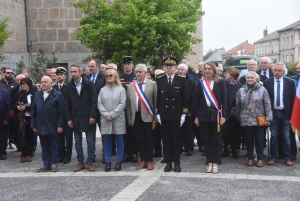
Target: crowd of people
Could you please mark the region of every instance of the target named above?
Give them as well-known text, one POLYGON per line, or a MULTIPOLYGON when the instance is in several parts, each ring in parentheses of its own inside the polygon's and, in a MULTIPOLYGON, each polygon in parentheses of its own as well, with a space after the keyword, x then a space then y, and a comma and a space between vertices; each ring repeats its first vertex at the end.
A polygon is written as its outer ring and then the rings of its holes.
POLYGON ((224 78, 221 70, 215 62, 199 62, 198 69, 191 67, 186 59, 180 62, 171 56, 163 58, 163 68, 153 71, 153 67, 140 64, 134 65, 132 56, 123 57, 124 73, 120 76, 115 63, 102 64, 96 59, 91 59, 88 66, 84 68, 72 64, 69 72, 71 79, 67 82, 68 71, 65 67, 49 68, 37 84, 32 82, 29 69, 24 69, 23 73, 15 76, 12 69, 3 67, 1 71, 0 92, 0 160, 7 160, 7 148, 16 148, 20 153, 20 163, 32 162, 37 146, 37 135, 40 141, 43 165, 36 171, 41 172, 51 171, 58 172, 58 163, 68 164, 72 159, 73 139, 78 163, 72 171, 76 172, 86 168, 92 172, 96 169, 94 163, 98 152, 102 153, 102 162, 105 166, 104 171, 109 172, 112 167, 112 155, 116 155, 114 170, 121 171, 123 162, 137 163, 136 169, 154 170, 153 157, 162 157, 161 163, 167 163, 163 171, 168 172, 173 170, 181 173, 180 158, 183 153, 192 157, 196 141, 201 153, 206 156, 206 173, 218 173, 222 159, 231 153, 234 159, 238 159, 240 149, 246 149, 247 166, 253 166, 255 162, 257 167, 264 167, 264 148, 270 143, 270 157, 266 164, 274 165, 278 159, 284 159, 287 166, 292 166, 297 154, 296 136, 290 124, 296 90, 300 75, 300 62, 296 67, 297 74, 291 78, 286 77, 287 69, 284 63, 278 62, 271 67, 271 60, 267 57, 261 58, 259 71, 256 60, 248 60, 247 69, 240 72, 237 68, 227 67, 224 78), (95 149, 97 125, 100 130, 103 150, 95 149), (82 142, 85 135, 87 146, 87 155, 84 154, 82 142), (269 129, 271 134, 269 139, 269 129))

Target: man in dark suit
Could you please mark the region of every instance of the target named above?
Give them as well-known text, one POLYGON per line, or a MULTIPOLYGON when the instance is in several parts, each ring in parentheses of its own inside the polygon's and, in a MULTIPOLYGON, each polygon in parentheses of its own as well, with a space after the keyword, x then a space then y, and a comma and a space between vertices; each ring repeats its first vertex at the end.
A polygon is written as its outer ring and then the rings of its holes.
MULTIPOLYGON (((58 138, 58 163, 62 163, 66 164, 70 162, 72 154, 73 136, 72 130, 67 124, 66 119, 65 121, 63 131, 63 132, 58 138)), ((57 80, 56 84, 52 86, 55 90, 60 91, 63 95, 65 97, 67 83, 65 82, 66 78, 67 70, 63 67, 58 67, 56 70, 57 80)))
POLYGON ((186 115, 188 112, 186 96, 186 81, 184 77, 176 75, 175 73, 178 63, 177 59, 173 57, 165 57, 163 61, 164 63, 164 71, 167 73, 157 77, 157 106, 156 110, 157 118, 158 122, 162 125, 164 136, 164 148, 166 151, 166 157, 167 165, 164 169, 165 172, 170 172, 172 169, 172 161, 175 165, 174 172, 180 172, 181 170, 180 166, 181 144, 181 130, 180 128, 183 124, 185 120, 186 115))
MULTIPOLYGON (((100 66, 101 64, 99 60, 97 59, 91 59, 89 63, 90 74, 84 77, 87 79, 91 81, 94 85, 96 90, 96 96, 98 101, 98 96, 102 87, 104 86, 106 81, 105 76, 105 74, 101 71, 100 70, 100 66)), ((100 113, 97 108, 96 115, 96 122, 98 125, 100 131, 100 113)), ((103 161, 101 162, 105 163, 104 157, 104 153, 103 155, 103 161)), ((103 137, 102 139, 102 145, 103 143, 103 137)), ((96 152, 96 149, 95 150, 96 152)), ((96 155, 95 156, 96 158, 96 155)), ((95 162, 95 159, 94 160, 95 162)))
POLYGON ((267 57, 262 57, 260 61, 261 69, 257 71, 258 74, 262 76, 263 76, 261 80, 263 82, 267 79, 274 77, 273 72, 274 71, 270 68, 271 60, 267 57))
POLYGON ((148 101, 146 101, 153 109, 156 105, 156 101, 157 91, 156 82, 146 79, 147 68, 145 64, 138 64, 135 69, 137 79, 136 83, 134 82, 128 85, 127 90, 126 112, 128 124, 133 127, 133 129, 137 137, 139 153, 141 159, 141 163, 135 168, 139 170, 145 168, 149 170, 154 169, 153 162, 153 136, 154 132, 152 129, 152 124, 154 120, 154 111, 146 107, 141 102, 144 93, 148 101), (143 94, 137 94, 137 87, 140 87, 143 94))
POLYGON ((295 96, 296 91, 294 83, 291 79, 284 77, 286 68, 285 63, 279 62, 274 65, 274 77, 264 81, 264 86, 267 90, 270 97, 271 102, 271 106, 273 110, 273 119, 270 126, 271 132, 271 158, 268 162, 269 165, 274 165, 278 157, 278 139, 280 133, 283 143, 283 152, 286 166, 291 166, 294 164, 291 160, 291 151, 290 128, 291 126, 289 121, 291 117, 295 96))
MULTIPOLYGON (((258 67, 258 63, 254 60, 252 59, 248 61, 247 65, 247 69, 248 71, 252 71, 256 72, 258 67)), ((239 81, 243 86, 246 82, 246 80, 245 75, 241 77, 240 77, 239 81)), ((265 81, 263 80, 267 79, 265 76, 258 73, 260 78, 260 81, 265 81)))

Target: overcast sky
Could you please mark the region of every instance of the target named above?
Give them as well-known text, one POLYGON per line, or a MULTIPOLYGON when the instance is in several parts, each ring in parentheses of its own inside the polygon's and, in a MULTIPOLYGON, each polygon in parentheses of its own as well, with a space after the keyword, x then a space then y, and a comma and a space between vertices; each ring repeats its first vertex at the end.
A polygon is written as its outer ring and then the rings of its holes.
POLYGON ((300 20, 300 0, 203 0, 202 6, 205 13, 203 17, 203 44, 204 54, 210 49, 212 49, 224 47, 226 51, 232 48, 242 42, 248 40, 249 44, 255 42, 263 37, 263 30, 267 27, 269 33, 282 28, 300 20))

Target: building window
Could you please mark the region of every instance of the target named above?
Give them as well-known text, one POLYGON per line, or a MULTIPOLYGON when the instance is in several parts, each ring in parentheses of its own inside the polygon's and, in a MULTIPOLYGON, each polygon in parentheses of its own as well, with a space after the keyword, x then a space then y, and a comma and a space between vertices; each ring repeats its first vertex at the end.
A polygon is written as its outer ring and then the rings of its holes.
POLYGON ((286 58, 286 62, 289 62, 289 56, 287 54, 286 58))
POLYGON ((284 62, 284 55, 282 55, 282 62, 284 62))
POLYGON ((282 41, 284 47, 285 44, 285 38, 283 36, 282 41))
POLYGON ((291 44, 293 47, 293 36, 291 36, 291 44))
POLYGON ((275 48, 274 52, 277 53, 277 47, 278 49, 277 44, 275 44, 275 48))
POLYGON ((300 47, 298 47, 298 56, 300 59, 300 47))

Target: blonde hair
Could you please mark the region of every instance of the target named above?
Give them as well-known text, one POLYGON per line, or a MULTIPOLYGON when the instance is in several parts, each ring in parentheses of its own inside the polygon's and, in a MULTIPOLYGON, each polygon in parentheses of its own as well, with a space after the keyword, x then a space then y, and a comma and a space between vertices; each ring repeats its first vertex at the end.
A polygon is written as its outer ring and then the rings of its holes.
POLYGON ((197 72, 196 68, 193 66, 188 66, 195 74, 197 72))
MULTIPOLYGON (((119 76, 118 72, 114 69, 109 69, 106 71, 106 75, 109 73, 113 75, 115 79, 115 83, 117 86, 121 86, 122 88, 122 86, 119 76)), ((108 84, 106 79, 106 81, 106 87, 108 84)))
POLYGON ((212 69, 214 73, 213 76, 214 82, 219 83, 222 78, 218 76, 217 69, 217 68, 214 62, 207 62, 209 63, 205 63, 204 67, 205 69, 205 65, 209 65, 212 69))

